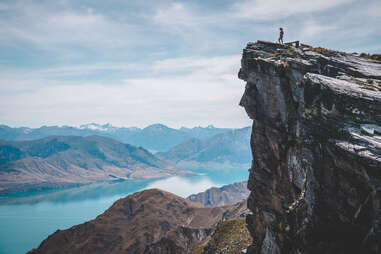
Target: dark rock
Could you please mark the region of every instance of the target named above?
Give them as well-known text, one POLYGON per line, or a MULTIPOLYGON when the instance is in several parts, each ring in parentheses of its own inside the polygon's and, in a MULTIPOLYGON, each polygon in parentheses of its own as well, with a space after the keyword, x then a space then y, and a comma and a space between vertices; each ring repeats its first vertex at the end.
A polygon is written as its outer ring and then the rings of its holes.
POLYGON ((376 61, 367 59, 357 55, 318 48, 307 47, 295 48, 288 46, 259 41, 248 45, 243 51, 239 78, 247 81, 245 92, 240 102, 253 122, 251 141, 253 159, 248 186, 251 191, 248 201, 248 207, 254 214, 247 216, 248 227, 253 237, 253 244, 247 249, 249 253, 381 253, 381 64, 376 61))

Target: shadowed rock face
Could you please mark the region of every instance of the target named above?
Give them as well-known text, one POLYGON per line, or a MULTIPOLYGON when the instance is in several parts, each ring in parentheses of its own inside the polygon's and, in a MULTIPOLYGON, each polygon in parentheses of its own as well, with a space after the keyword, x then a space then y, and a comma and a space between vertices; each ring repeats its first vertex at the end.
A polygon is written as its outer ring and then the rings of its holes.
POLYGON ((223 219, 238 218, 246 208, 246 201, 241 202, 234 205, 218 207, 204 207, 200 204, 195 203, 170 193, 157 189, 151 189, 132 194, 115 202, 109 209, 95 219, 66 230, 59 230, 44 240, 38 248, 28 252, 32 254, 53 253, 57 254, 62 253, 150 253, 154 254, 185 253, 192 253, 193 249, 208 237, 214 230, 217 223, 223 219))
POLYGON ((381 64, 355 55, 306 47, 297 49, 281 45, 259 41, 255 43, 249 43, 243 52, 239 77, 247 82, 245 92, 240 103, 246 110, 253 123, 251 142, 253 161, 248 186, 251 191, 248 201, 248 207, 254 214, 247 217, 248 227, 254 239, 248 253, 381 253, 381 71, 381 64))

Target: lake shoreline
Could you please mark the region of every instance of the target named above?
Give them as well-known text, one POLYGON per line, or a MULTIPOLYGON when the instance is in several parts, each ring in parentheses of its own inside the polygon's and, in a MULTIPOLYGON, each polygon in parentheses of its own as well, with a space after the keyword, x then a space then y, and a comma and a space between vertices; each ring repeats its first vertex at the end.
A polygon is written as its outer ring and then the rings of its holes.
POLYGON ((191 170, 195 174, 191 176, 180 176, 143 180, 98 183, 63 189, 56 190, 52 190, 10 195, 0 197, 0 253, 6 253, 13 254, 24 253, 29 250, 38 246, 40 242, 58 229, 66 229, 72 226, 83 223, 96 217, 107 209, 117 200, 131 194, 145 189, 158 188, 168 191, 185 198, 191 194, 199 193, 211 187, 220 186, 240 181, 248 180, 248 169, 231 169, 211 170, 207 169, 191 170))

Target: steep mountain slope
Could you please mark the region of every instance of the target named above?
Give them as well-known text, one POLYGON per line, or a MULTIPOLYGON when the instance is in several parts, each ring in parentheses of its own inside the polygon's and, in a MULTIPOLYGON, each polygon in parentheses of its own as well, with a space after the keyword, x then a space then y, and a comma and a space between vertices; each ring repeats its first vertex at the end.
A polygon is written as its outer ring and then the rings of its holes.
POLYGON ((245 92, 240 102, 253 122, 253 131, 251 140, 253 159, 248 186, 251 191, 248 201, 248 208, 254 213, 246 220, 254 240, 248 252, 265 254, 276 253, 328 253, 381 253, 381 63, 363 58, 357 54, 350 54, 302 45, 298 48, 261 41, 247 45, 243 52, 239 77, 247 82, 245 92))
POLYGON ((50 136, 84 136, 97 135, 109 137, 117 140, 123 143, 127 143, 137 146, 142 146, 148 149, 158 151, 165 151, 182 142, 192 137, 200 138, 198 137, 206 138, 232 129, 216 128, 212 126, 204 127, 187 128, 173 129, 161 124, 154 124, 142 129, 134 127, 116 127, 109 124, 100 125, 95 123, 91 123, 89 124, 81 125, 79 128, 67 126, 44 126, 36 129, 23 127, 19 128, 11 128, 5 125, 0 125, 0 139, 11 141, 19 141, 40 139, 50 136))
POLYGON ((248 164, 251 162, 250 142, 249 144, 251 130, 250 126, 242 129, 233 130, 205 139, 200 139, 192 138, 174 147, 166 152, 157 153, 156 155, 163 159, 164 159, 183 167, 206 165, 213 165, 217 167, 222 165, 229 166, 248 164))
POLYGON ((38 140, 28 141, 0 141, 0 192, 22 190, 33 188, 48 187, 54 187, 108 180, 125 179, 162 177, 186 173, 157 158, 146 150, 116 141, 109 138, 98 136, 79 137, 75 136, 54 136, 38 140))
POLYGON ((28 252, 32 254, 45 253, 111 253, 150 253, 154 254, 163 253, 192 253, 196 246, 207 239, 214 230, 216 224, 223 219, 237 218, 244 205, 240 204, 220 207, 205 207, 164 191, 156 189, 151 189, 129 195, 117 201, 106 211, 94 220, 78 225, 66 230, 59 230, 44 240, 38 248, 28 252))
POLYGON ((250 192, 247 188, 247 181, 239 182, 227 185, 217 188, 218 187, 213 187, 203 192, 196 194, 190 195, 187 199, 193 202, 200 203, 205 206, 218 206, 225 205, 234 204, 243 200, 247 198, 250 192))

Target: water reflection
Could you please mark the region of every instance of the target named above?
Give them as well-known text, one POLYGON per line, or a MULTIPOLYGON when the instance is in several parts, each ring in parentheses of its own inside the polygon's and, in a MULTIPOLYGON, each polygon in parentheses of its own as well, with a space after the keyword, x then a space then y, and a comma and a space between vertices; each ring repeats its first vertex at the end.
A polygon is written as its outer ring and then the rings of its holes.
POLYGON ((14 205, 17 204, 37 204, 43 202, 64 203, 68 203, 89 200, 96 200, 116 196, 122 197, 129 194, 140 190, 146 187, 150 183, 158 180, 159 179, 141 180, 117 182, 105 182, 86 185, 79 187, 68 188, 51 190, 39 191, 4 196, 0 196, 0 204, 14 205))
POLYGON ((201 169, 192 171, 197 174, 185 177, 177 177, 143 180, 107 182, 97 183, 76 187, 48 190, 34 191, 23 193, 19 193, 8 195, 0 195, 0 206, 3 205, 37 204, 42 202, 63 203, 67 203, 78 202, 88 200, 96 200, 113 198, 116 200, 129 194, 138 191, 149 188, 159 188, 171 192, 180 196, 185 197, 195 193, 201 192, 213 186, 217 187, 222 185, 245 180, 249 177, 246 169, 210 170, 201 169))

